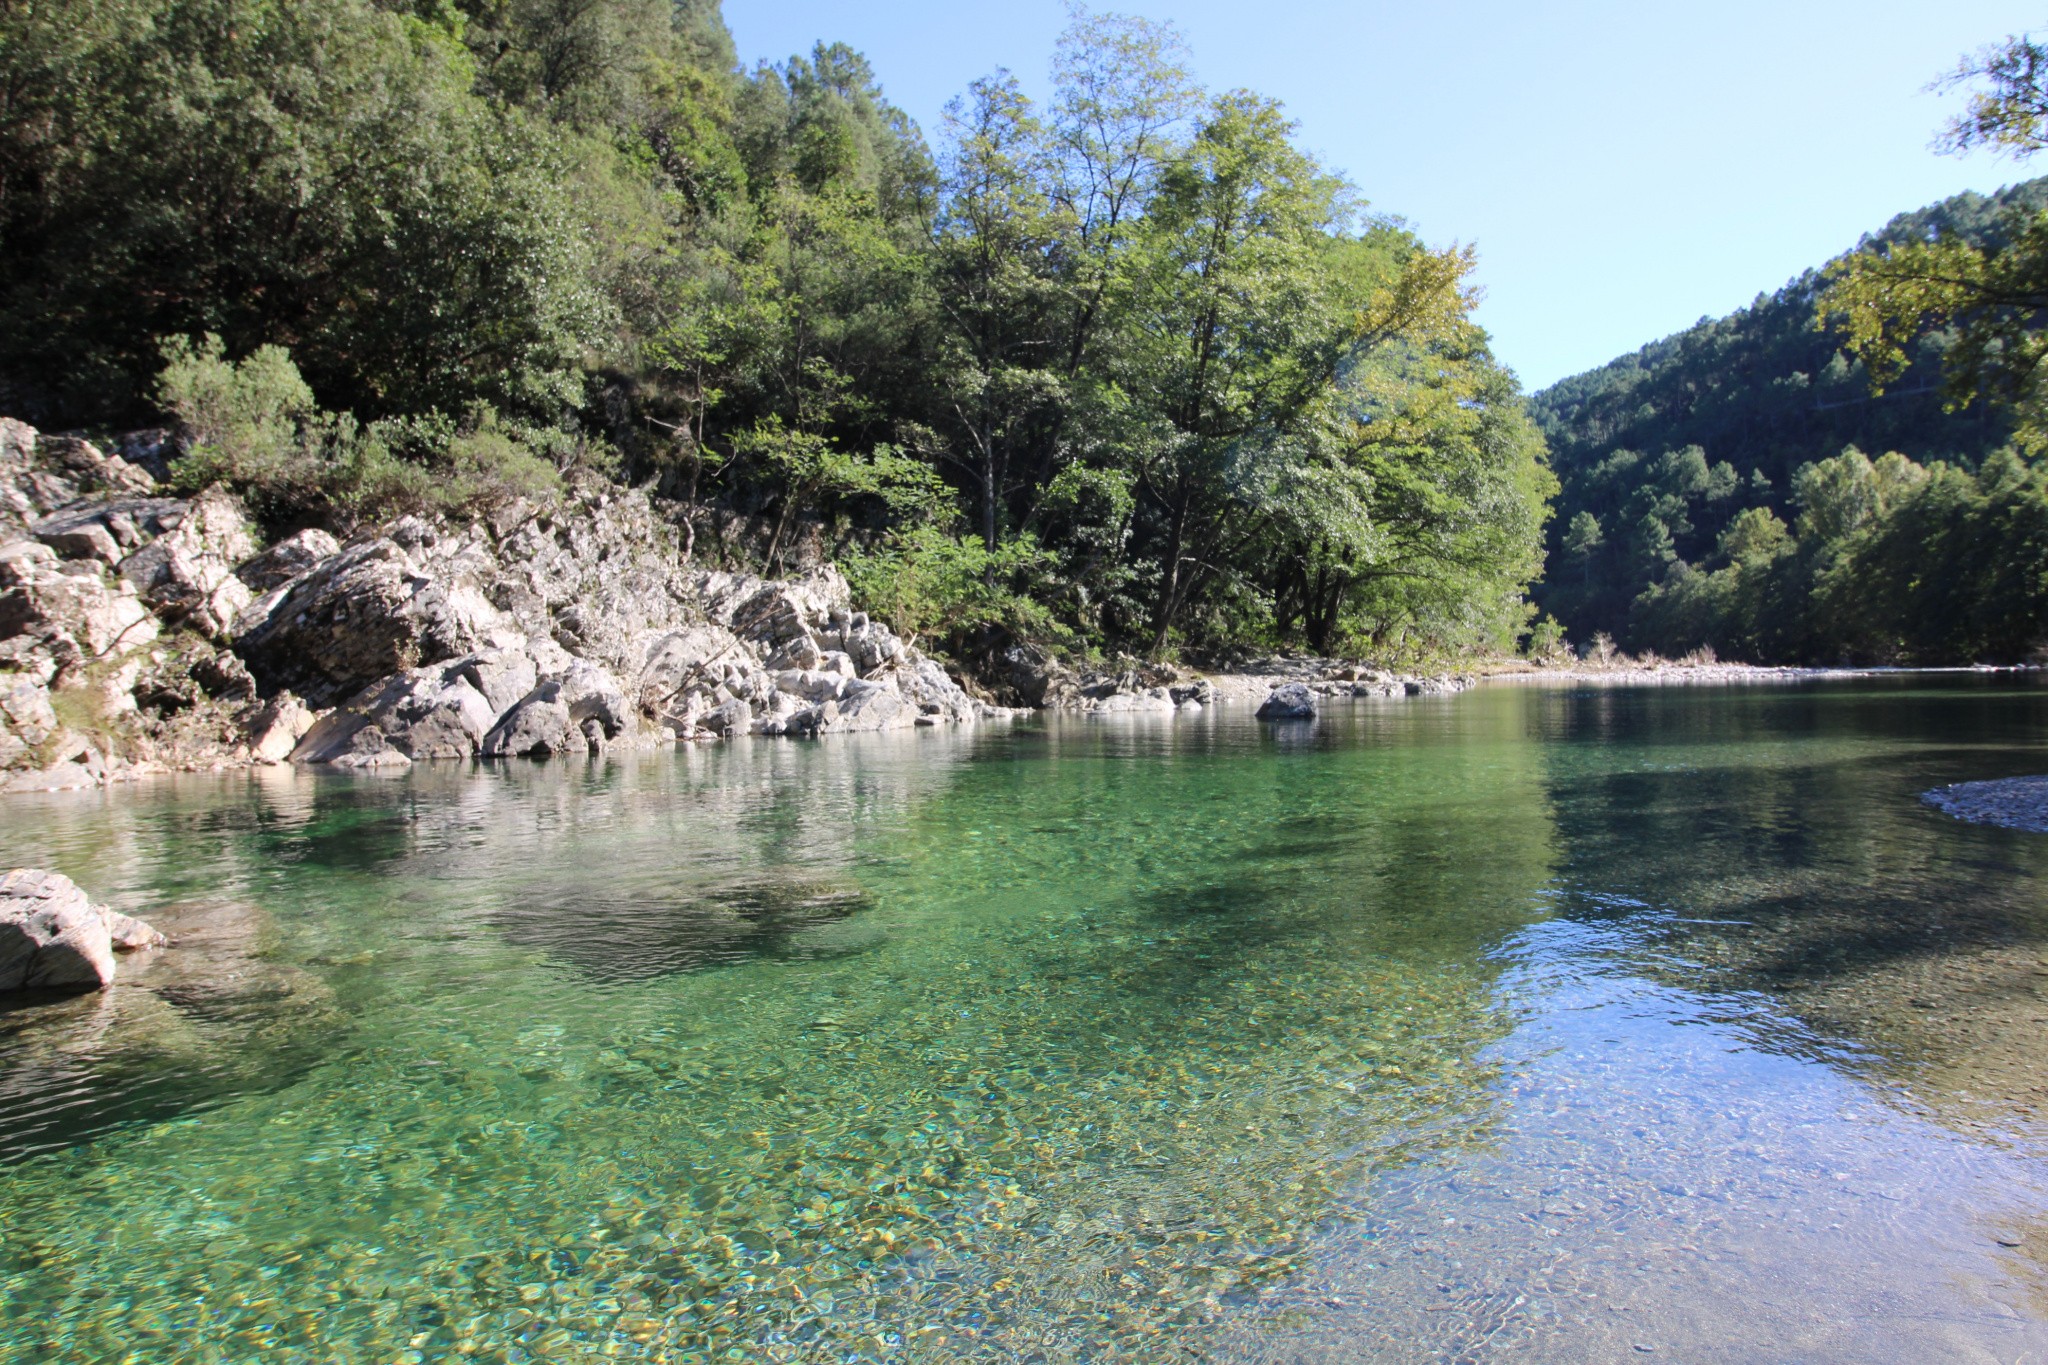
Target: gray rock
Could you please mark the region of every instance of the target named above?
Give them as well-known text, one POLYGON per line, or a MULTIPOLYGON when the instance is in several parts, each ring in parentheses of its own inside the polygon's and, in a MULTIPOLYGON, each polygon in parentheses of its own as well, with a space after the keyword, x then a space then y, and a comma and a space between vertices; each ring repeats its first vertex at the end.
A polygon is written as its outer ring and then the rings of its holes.
POLYGON ((59 731, 59 721, 51 703, 47 684, 35 678, 19 674, 0 674, 0 771, 15 766, 17 761, 39 749, 59 731))
POLYGON ((406 668, 456 659, 492 647, 503 619, 477 586, 477 559, 459 545, 436 557, 418 558, 395 538, 377 537, 353 545, 251 605, 237 623, 235 647, 267 687, 290 687, 315 705, 331 704, 406 668))
POLYGON ((701 719, 701 726, 712 733, 730 738, 747 733, 752 720, 752 708, 744 699, 732 698, 715 707, 701 719))
POLYGON ((1288 683, 1274 689, 1258 708, 1257 717, 1263 720, 1283 720, 1314 719, 1317 714, 1317 701, 1314 693, 1303 683, 1288 683))
POLYGON ((16 554, 0 565, 0 638, 30 636, 54 654, 76 654, 78 661, 118 658, 155 640, 160 631, 157 622, 130 584, 119 580, 109 581, 97 561, 53 562, 28 554, 16 554))
POLYGON ((478 753, 497 716, 482 694, 455 668, 413 669, 370 686, 320 718, 289 755, 294 763, 363 765, 367 758, 388 749, 413 760, 468 757, 478 753))
POLYGON ((502 716, 483 739, 480 752, 486 757, 538 757, 575 751, 586 747, 586 742, 568 707, 560 698, 560 684, 549 682, 541 685, 502 716))
POLYGON ((254 544, 237 505, 215 489, 194 498, 178 523, 120 562, 120 570, 165 622, 188 624, 209 638, 224 639, 254 596, 233 567, 247 558, 254 544))
MULTIPOLYGON (((95 518, 74 524, 55 527, 38 526, 35 530, 36 537, 61 557, 73 559, 96 559, 111 566, 123 559, 124 549, 103 519, 95 518)), ((132 529, 133 521, 126 521, 126 526, 132 529)))
POLYGON ((494 716, 501 715, 531 692, 540 682, 538 666, 530 653, 522 649, 501 649, 476 653, 458 660, 448 666, 447 675, 461 678, 482 695, 494 716))
POLYGON ((31 989, 99 989, 112 983, 116 969, 115 953, 162 945, 166 940, 147 924, 94 903, 67 877, 42 870, 17 868, 0 877, 0 991, 31 989))
POLYGON ((252 761, 261 764, 284 763, 318 719, 294 693, 283 692, 267 701, 249 722, 247 741, 252 761))
POLYGON ((821 731, 863 732, 909 728, 915 725, 921 713, 919 707, 894 689, 872 681, 857 680, 847 684, 835 703, 829 716, 821 714, 815 729, 821 731))
POLYGON ((323 530, 310 528, 295 533, 238 566, 235 573, 254 593, 264 593, 287 584, 340 552, 341 546, 334 536, 323 530))
POLYGON ((633 729, 634 713, 617 681, 603 668, 583 660, 576 660, 558 680, 558 697, 580 732, 585 723, 594 722, 600 725, 606 739, 618 738, 633 729))
POLYGON ((361 728, 351 737, 352 741, 347 751, 328 759, 326 765, 338 769, 389 769, 410 767, 411 759, 392 745, 380 727, 373 724, 361 728))

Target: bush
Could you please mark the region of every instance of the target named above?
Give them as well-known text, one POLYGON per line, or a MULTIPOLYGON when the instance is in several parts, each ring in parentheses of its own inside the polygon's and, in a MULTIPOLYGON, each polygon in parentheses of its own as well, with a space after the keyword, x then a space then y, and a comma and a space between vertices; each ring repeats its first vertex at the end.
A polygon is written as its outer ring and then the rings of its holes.
POLYGON ((173 465, 174 481, 188 492, 218 482, 242 495, 261 518, 276 523, 320 521, 344 530, 406 513, 459 514, 496 507, 517 499, 548 501, 562 490, 558 464, 603 465, 603 459, 569 434, 510 425, 492 408, 477 406, 461 424, 439 413, 361 424, 351 415, 320 412, 287 350, 266 345, 240 361, 227 361, 219 338, 208 334, 197 346, 180 337, 162 343, 165 365, 157 384, 158 399, 183 427, 188 449, 173 465))
POLYGON ((1023 591, 1045 568, 1047 556, 1029 536, 1010 540, 991 553, 977 540, 958 540, 929 525, 894 532, 877 549, 849 551, 840 561, 858 603, 907 639, 933 635, 958 644, 976 632, 993 628, 1020 639, 1065 641, 1068 633, 1046 609, 1023 591))
POLYGON ((157 400, 182 425, 189 445, 173 471, 180 483, 192 488, 219 481, 235 485, 264 483, 282 477, 294 453, 301 423, 315 415, 315 400, 285 348, 264 345, 237 363, 225 360, 222 339, 209 332, 196 347, 187 337, 170 338, 159 345, 165 363, 156 383, 157 400))
POLYGON ((1550 615, 1542 615, 1534 622, 1529 631, 1525 651, 1526 658, 1539 661, 1556 660, 1569 656, 1570 650, 1562 626, 1550 615))

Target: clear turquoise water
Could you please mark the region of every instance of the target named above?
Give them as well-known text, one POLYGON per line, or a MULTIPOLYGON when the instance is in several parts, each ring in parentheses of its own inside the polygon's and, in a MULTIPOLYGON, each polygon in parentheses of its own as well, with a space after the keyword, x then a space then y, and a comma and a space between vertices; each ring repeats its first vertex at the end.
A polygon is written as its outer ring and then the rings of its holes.
POLYGON ((1498 686, 1460 697, 1337 706, 1312 727, 1263 728, 1243 713, 735 746, 585 764, 420 767, 399 778, 257 773, 11 802, 2 814, 9 862, 56 867, 179 938, 105 994, 0 1013, 0 1357, 25 1361, 774 1360, 1581 1360, 2006 1360, 2048 1348, 2048 1205, 2032 1111, 2047 1091, 2048 839, 1958 824, 1915 800, 1938 782, 2048 770, 2048 691, 1975 677, 1786 688, 1575 690, 1498 686))

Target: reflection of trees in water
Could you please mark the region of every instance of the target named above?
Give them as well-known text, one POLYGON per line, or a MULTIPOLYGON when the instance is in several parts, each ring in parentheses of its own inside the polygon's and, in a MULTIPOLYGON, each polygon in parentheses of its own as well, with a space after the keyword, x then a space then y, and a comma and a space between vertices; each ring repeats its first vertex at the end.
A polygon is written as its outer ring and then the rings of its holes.
POLYGON ((1545 699, 1548 724, 1569 743, 1551 751, 1551 793, 1567 858, 1560 914, 1616 922, 1632 968, 1699 989, 1769 992, 1814 1033, 1753 1020, 1748 1029, 1761 1046, 1844 1059, 1841 1045, 1951 1118, 1999 1116, 2033 1126, 2027 1110, 2048 1095, 2048 898, 2042 895, 2048 840, 1962 825, 1919 803, 1918 793, 1966 775, 1991 776, 2048 766, 2038 746, 2039 694, 1977 685, 1948 692, 1760 693, 1720 707, 1698 694, 1567 694, 1545 699))
MULTIPOLYGON (((343 1354, 739 1348, 756 1358, 1159 1358, 1196 1354, 1210 1316, 1288 1274, 1329 1223, 1370 1199, 1369 1176, 1417 1156, 1484 1139, 1493 1099, 1480 1054, 1509 1024, 1484 955, 1551 870, 1551 837, 1532 752, 1508 745, 1151 746, 1110 728, 989 738, 981 749, 894 767, 814 746, 795 771, 624 769, 611 786, 540 776, 392 788, 418 804, 402 838, 351 805, 381 788, 317 797, 301 827, 329 831, 310 843, 281 839, 307 910, 293 918, 295 951, 337 959, 375 943, 381 956, 342 989, 358 1020, 345 1068, 274 1097, 255 1096, 205 1135, 160 1130, 132 1159, 177 1173, 175 1199, 149 1182, 123 1183, 106 1207, 36 1178, 0 1191, 0 1215, 34 1206, 49 1233, 6 1287, 12 1324, 46 1322, 53 1292, 66 1296, 62 1359, 190 1348, 189 1336, 151 1335, 163 1313, 203 1286, 209 1341, 257 1331, 274 1347, 343 1354), (786 942, 868 928, 870 952, 794 963, 739 955, 712 972, 628 976, 593 985, 575 946, 512 941, 581 885, 676 906, 776 886, 858 886, 861 908, 786 942), (134 1233, 117 1264, 89 1235, 116 1218, 134 1233), (196 1196, 236 1216, 226 1225, 194 1228, 185 1213, 196 1196), (121 1314, 98 1314, 97 1287, 123 1285, 121 1314)), ((129 1157, 110 1145, 97 1161, 117 1173, 129 1157)))

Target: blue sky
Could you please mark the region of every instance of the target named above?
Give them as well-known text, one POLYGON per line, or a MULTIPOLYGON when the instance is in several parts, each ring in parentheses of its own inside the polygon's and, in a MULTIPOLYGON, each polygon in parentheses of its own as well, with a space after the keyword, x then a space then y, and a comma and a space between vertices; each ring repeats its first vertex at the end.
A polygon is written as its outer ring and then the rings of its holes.
MULTIPOLYGON (((1106 7, 1176 22, 1192 47, 1197 74, 1212 88, 1248 87, 1283 100, 1301 126, 1301 142, 1354 181, 1376 210, 1400 214, 1433 243, 1476 242, 1486 300, 1480 312, 1500 355, 1532 389, 1739 306, 1837 253, 1894 214, 1968 188, 1983 191, 2048 170, 1986 156, 1939 157, 1927 144, 1958 98, 1924 91, 1964 53, 2029 27, 2048 28, 2048 8, 1999 0, 1721 0, 1716 4, 1335 0, 1129 2, 1106 7)), ((945 103, 976 76, 1006 65, 1035 93, 1045 90, 1047 60, 1066 13, 1058 0, 724 1, 742 61, 781 60, 822 38, 845 41, 868 55, 888 95, 932 133, 945 103)))

